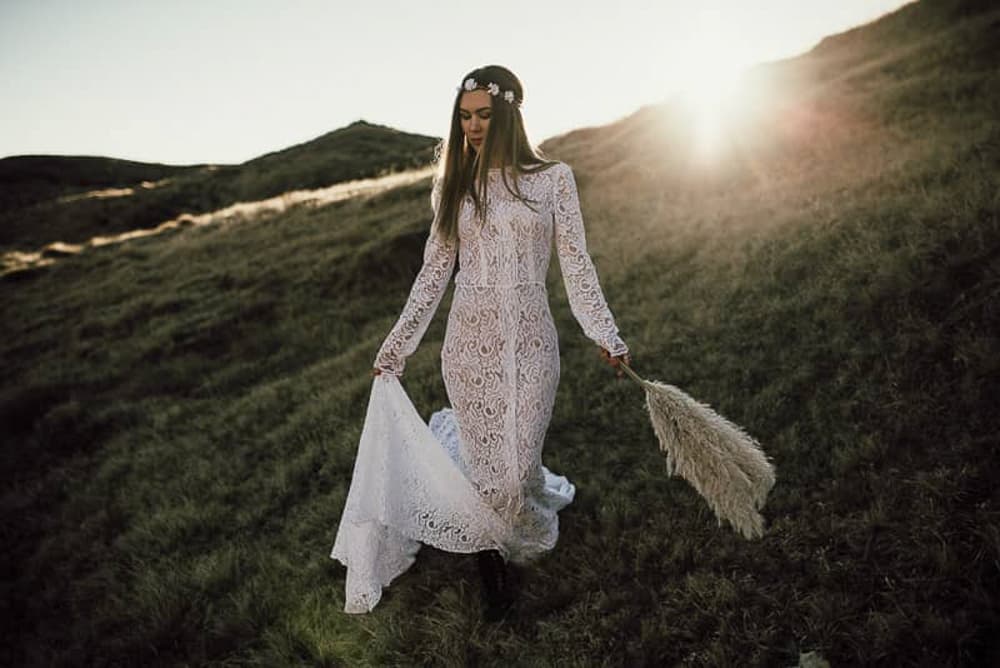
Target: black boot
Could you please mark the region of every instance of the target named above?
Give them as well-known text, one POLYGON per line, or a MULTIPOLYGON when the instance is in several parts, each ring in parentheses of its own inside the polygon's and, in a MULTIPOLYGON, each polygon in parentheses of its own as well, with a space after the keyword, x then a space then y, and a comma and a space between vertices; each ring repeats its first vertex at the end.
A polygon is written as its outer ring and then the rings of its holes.
POLYGON ((484 618, 488 621, 498 621, 503 618, 513 601, 513 593, 510 578, 510 573, 500 553, 496 550, 488 550, 477 553, 478 566, 482 580, 482 598, 484 618))

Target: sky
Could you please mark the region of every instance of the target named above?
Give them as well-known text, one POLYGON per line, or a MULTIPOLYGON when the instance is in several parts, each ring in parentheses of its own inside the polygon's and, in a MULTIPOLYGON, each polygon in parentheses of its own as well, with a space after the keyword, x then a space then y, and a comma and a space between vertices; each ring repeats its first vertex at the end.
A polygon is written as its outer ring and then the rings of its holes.
POLYGON ((464 74, 484 64, 501 64, 513 70, 525 86, 523 112, 530 141, 537 143, 572 129, 609 123, 693 85, 709 85, 755 63, 785 58, 807 51, 823 37, 868 22, 907 3, 899 0, 645 0, 545 0, 465 1, 177 0, 166 2, 139 0, 1 0, 0 5, 0 155, 95 155, 166 164, 238 163, 309 140, 360 119, 420 134, 445 136, 454 96, 464 74))

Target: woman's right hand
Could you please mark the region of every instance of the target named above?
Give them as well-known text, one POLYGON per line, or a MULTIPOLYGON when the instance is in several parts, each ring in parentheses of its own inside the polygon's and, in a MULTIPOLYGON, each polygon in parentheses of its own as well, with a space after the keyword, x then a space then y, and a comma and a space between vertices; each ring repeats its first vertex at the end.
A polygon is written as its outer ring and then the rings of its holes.
POLYGON ((378 376, 382 374, 382 371, 376 367, 372 369, 372 375, 374 376, 378 376))

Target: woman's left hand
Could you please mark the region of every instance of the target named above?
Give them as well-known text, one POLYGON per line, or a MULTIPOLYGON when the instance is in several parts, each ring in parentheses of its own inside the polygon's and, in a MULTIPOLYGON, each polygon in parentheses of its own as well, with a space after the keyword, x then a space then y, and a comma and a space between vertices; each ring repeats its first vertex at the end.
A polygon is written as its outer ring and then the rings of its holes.
POLYGON ((622 355, 613 356, 605 349, 601 348, 600 352, 603 359, 613 367, 616 371, 616 376, 619 378, 623 377, 624 372, 621 367, 622 362, 630 366, 632 363, 630 355, 626 353, 622 355))

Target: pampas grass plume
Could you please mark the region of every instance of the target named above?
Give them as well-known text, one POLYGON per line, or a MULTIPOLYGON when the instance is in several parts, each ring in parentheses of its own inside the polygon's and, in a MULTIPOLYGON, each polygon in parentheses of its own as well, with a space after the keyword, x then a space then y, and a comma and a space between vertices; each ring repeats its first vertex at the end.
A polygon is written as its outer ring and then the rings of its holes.
POLYGON ((629 376, 646 389, 646 404, 653 428, 666 459, 668 474, 678 475, 688 481, 712 508, 720 523, 724 518, 747 539, 763 536, 764 522, 760 512, 775 481, 774 469, 757 441, 743 430, 717 413, 707 405, 697 401, 675 386, 642 378, 622 361, 621 366, 629 376))

